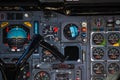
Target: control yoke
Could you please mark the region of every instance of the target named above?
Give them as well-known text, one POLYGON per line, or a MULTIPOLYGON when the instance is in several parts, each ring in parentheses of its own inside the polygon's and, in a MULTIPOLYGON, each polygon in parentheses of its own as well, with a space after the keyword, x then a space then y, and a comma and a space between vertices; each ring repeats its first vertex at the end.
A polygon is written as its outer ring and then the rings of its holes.
POLYGON ((17 77, 20 71, 20 70, 24 65, 28 59, 36 49, 40 46, 50 51, 53 55, 54 56, 62 62, 64 62, 65 58, 55 47, 44 41, 43 37, 39 34, 35 34, 37 35, 34 35, 32 40, 30 44, 23 54, 22 53, 22 57, 21 55, 20 57, 16 63, 17 64, 8 64, 4 63, 1 59, 0 61, 1 65, 0 63, 1 71, 2 71, 4 80, 17 80, 17 77))

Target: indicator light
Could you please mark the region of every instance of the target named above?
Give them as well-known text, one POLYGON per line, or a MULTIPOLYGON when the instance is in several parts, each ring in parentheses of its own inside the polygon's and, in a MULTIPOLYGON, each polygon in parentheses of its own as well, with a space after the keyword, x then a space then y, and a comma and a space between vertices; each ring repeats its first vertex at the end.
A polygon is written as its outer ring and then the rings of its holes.
POLYGON ((29 22, 24 22, 24 26, 25 25, 28 27, 32 27, 32 24, 29 22))
POLYGON ((39 22, 38 21, 34 21, 34 32, 35 34, 39 34, 39 22))
POLYGON ((82 31, 81 29, 82 32, 87 32, 87 28, 86 27, 82 27, 82 31))
POLYGON ((1 25, 1 27, 5 27, 8 26, 9 23, 7 22, 2 22, 1 25))
POLYGON ((53 29, 56 34, 58 31, 58 27, 54 27, 53 29))

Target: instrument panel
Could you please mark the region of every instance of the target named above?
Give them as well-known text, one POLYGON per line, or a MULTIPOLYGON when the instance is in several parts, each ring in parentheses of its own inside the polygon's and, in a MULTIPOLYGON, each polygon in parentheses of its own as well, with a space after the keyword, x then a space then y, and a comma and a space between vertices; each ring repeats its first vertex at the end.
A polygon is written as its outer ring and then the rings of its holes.
POLYGON ((103 80, 107 75, 108 74, 113 74, 118 71, 120 71, 120 67, 119 63, 120 57, 120 48, 119 50, 120 42, 120 31, 119 33, 120 27, 120 16, 118 15, 101 15, 91 16, 93 15, 87 16, 70 16, 50 11, 49 12, 43 11, 4 11, 0 13, 0 59, 6 63, 16 63, 18 59, 26 49, 31 41, 35 33, 36 34, 41 34, 46 42, 47 42, 52 45, 64 55, 66 59, 65 62, 61 63, 55 56, 53 56, 51 52, 41 47, 37 48, 32 55, 28 60, 26 64, 21 70, 21 72, 18 77, 18 80, 103 80))

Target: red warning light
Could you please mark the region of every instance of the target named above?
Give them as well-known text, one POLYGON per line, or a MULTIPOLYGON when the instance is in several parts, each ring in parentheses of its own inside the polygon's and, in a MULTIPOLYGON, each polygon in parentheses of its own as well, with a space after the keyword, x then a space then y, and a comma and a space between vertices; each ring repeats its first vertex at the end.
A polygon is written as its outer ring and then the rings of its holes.
POLYGON ((54 27, 53 30, 56 34, 58 31, 58 27, 54 27))

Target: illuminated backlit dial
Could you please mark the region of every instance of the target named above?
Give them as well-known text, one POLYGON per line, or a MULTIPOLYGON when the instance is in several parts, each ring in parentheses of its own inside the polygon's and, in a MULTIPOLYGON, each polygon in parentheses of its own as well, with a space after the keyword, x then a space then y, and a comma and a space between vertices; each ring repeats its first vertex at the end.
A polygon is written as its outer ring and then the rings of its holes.
POLYGON ((35 75, 34 80, 50 80, 50 76, 48 72, 44 71, 41 71, 39 72, 35 75))
POLYGON ((102 45, 102 44, 104 41, 104 36, 100 33, 95 33, 97 34, 93 35, 93 42, 97 45, 102 45))
POLYGON ((25 31, 26 30, 24 30, 21 28, 12 28, 8 33, 7 35, 8 43, 11 47, 12 46, 16 47, 17 46, 18 48, 18 44, 20 48, 20 44, 22 46, 24 44, 27 39, 27 35, 25 31))
POLYGON ((113 74, 117 72, 118 70, 119 72, 119 65, 116 63, 112 63, 110 64, 109 64, 108 68, 108 72, 111 74, 113 74))
POLYGON ((29 39, 30 41, 30 37, 29 28, 26 27, 22 25, 11 25, 3 29, 3 34, 4 38, 3 36, 3 42, 4 44, 8 44, 11 50, 14 51, 20 51, 21 47, 22 49, 25 43, 26 45, 29 39))
POLYGON ((116 48, 110 48, 108 51, 108 57, 111 59, 117 59, 119 57, 120 53, 118 49, 116 48))
POLYGON ((104 50, 101 48, 93 48, 93 52, 91 53, 93 53, 93 57, 96 59, 102 59, 104 55, 104 50))
POLYGON ((93 72, 96 74, 103 74, 104 72, 104 68, 103 64, 99 63, 97 63, 93 65, 93 72))
POLYGON ((67 24, 64 28, 63 33, 66 39, 67 38, 69 40, 74 40, 78 37, 79 33, 79 29, 77 25, 73 24, 67 24))
POLYGON ((108 35, 108 42, 111 44, 115 44, 119 42, 119 34, 115 33, 112 33, 108 35))

